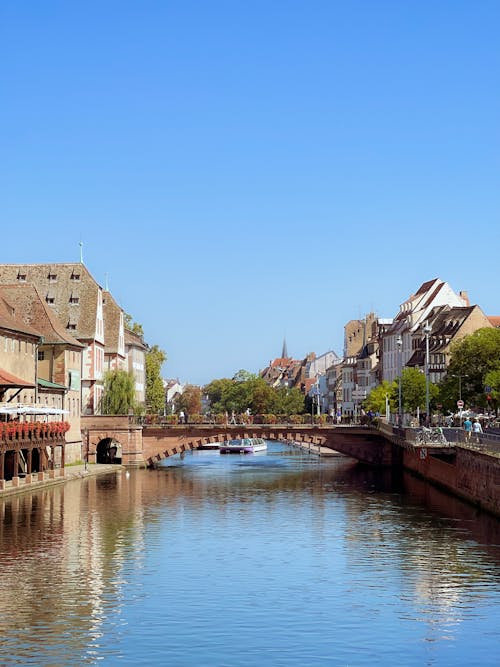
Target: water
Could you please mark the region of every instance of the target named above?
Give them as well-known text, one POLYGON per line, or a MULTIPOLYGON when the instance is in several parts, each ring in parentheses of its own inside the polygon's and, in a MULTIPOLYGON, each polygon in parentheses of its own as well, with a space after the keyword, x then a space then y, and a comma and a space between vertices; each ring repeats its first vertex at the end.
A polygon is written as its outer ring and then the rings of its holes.
POLYGON ((499 665, 500 523, 410 477, 361 469, 345 458, 318 459, 274 443, 265 453, 243 456, 201 452, 174 458, 158 471, 120 472, 5 500, 1 506, 0 543, 3 589, 0 604, 0 665, 135 665, 243 667, 299 667, 371 665, 499 665))

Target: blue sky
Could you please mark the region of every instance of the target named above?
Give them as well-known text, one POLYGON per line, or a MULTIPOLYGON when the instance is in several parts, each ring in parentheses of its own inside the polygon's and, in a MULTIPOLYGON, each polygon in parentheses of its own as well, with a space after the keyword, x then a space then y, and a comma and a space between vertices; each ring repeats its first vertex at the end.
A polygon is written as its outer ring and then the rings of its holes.
POLYGON ((101 285, 106 281, 118 302, 144 327, 146 340, 167 351, 164 375, 201 385, 217 377, 230 377, 241 368, 256 372, 280 353, 284 335, 292 357, 332 350, 342 353, 344 323, 373 309, 381 317, 394 317, 400 304, 425 281, 438 276, 469 295, 488 314, 500 314, 498 293, 500 134, 500 4, 495 1, 399 1, 272 0, 24 2, 5 0, 0 5, 0 184, 1 263, 78 261, 80 238, 84 241, 84 262, 101 285))

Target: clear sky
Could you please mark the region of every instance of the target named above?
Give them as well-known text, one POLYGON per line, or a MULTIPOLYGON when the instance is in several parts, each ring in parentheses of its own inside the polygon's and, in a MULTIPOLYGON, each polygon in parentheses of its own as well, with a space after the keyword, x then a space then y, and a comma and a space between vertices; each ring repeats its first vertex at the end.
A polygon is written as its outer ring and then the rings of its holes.
POLYGON ((301 359, 309 352, 342 351, 344 323, 373 309, 380 317, 393 317, 403 301, 425 281, 440 276, 457 291, 464 289, 487 314, 500 314, 499 292, 500 60, 500 3, 496 0, 383 1, 367 0, 143 0, 29 1, 3 0, 0 4, 0 263, 78 262, 80 240, 84 240, 84 263, 103 286, 106 280, 117 301, 144 329, 147 343, 159 345, 169 355, 163 374, 200 385, 243 369, 256 372, 280 354, 285 335, 290 356, 301 359))

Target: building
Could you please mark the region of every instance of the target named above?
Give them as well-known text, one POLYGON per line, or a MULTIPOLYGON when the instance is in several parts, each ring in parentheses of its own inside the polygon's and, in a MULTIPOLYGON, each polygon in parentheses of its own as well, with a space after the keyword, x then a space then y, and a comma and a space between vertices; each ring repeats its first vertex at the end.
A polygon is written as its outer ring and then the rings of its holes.
POLYGON ((146 359, 147 347, 144 342, 142 335, 140 335, 125 328, 125 352, 128 371, 131 372, 134 378, 135 392, 135 399, 137 404, 141 406, 145 404, 146 378, 146 359))
MULTIPOLYGON (((461 307, 452 307, 444 305, 432 309, 428 314, 426 322, 429 345, 428 370, 429 380, 433 383, 439 383, 445 377, 450 358, 450 349, 451 345, 481 328, 489 328, 493 326, 491 319, 486 316, 478 305, 461 307)), ((414 349, 413 353, 406 363, 406 366, 418 368, 424 372, 426 364, 427 344, 425 330, 421 327, 414 335, 414 349)))
POLYGON ((81 398, 80 376, 82 352, 84 348, 62 325, 51 309, 41 297, 34 285, 28 283, 0 286, 0 293, 9 304, 16 319, 20 322, 31 327, 39 333, 40 339, 38 344, 34 370, 36 381, 35 395, 29 391, 21 392, 19 403, 36 404, 59 411, 70 425, 66 438, 67 446, 66 450, 67 462, 72 462, 81 458, 80 402, 81 398))
POLYGON ((437 278, 422 284, 415 294, 410 296, 400 307, 399 311, 392 323, 383 334, 381 351, 382 379, 391 382, 398 377, 407 363, 421 343, 422 335, 422 330, 434 309, 441 306, 456 307, 465 307, 470 305, 466 292, 455 293, 447 282, 437 278))

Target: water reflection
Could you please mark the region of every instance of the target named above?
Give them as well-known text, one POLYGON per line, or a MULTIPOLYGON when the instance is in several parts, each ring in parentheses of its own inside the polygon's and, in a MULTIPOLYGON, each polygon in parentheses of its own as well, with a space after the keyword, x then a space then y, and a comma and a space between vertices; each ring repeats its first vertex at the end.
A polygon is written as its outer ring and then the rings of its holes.
POLYGON ((421 664, 432 657, 421 646, 421 641, 443 649, 443 640, 452 644, 454 664, 460 664, 466 638, 470 647, 480 636, 482 664, 488 664, 499 636, 492 624, 484 624, 484 614, 498 602, 496 588, 499 571, 499 521, 405 474, 365 469, 344 458, 320 460, 279 446, 260 456, 222 457, 216 451, 186 456, 159 470, 105 475, 7 499, 1 504, 0 551, 5 586, 0 606, 0 657, 3 665, 60 665, 106 663, 165 664, 165 650, 175 665, 190 664, 329 664, 333 641, 341 664, 371 664, 368 653, 353 661, 351 633, 370 644, 376 639, 385 664, 398 664, 391 654, 406 641, 413 647, 405 664, 421 664), (261 631, 259 636, 248 630, 241 646, 220 630, 215 648, 213 630, 179 624, 179 618, 216 614, 222 621, 229 612, 240 614, 261 631), (146 649, 172 622, 177 630, 162 651, 146 649), (256 648, 260 643, 281 648, 281 656, 266 662, 256 648), (268 636, 262 615, 282 624, 280 638, 268 636), (332 617, 337 620, 336 638, 331 635, 332 617), (248 566, 248 559, 260 563, 258 568, 248 566), (172 577, 171 572, 183 572, 183 577, 172 577), (237 559, 240 571, 230 568, 237 559))

